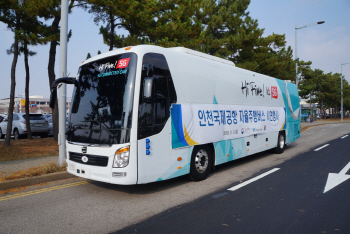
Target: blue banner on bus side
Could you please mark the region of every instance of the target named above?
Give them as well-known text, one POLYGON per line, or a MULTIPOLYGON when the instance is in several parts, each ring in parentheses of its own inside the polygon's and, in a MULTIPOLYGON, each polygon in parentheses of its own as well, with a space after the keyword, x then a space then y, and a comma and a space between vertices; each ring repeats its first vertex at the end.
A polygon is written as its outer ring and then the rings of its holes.
POLYGON ((206 104, 173 104, 171 109, 172 131, 172 149, 194 145, 203 144, 244 137, 256 134, 262 134, 272 132, 277 132, 286 128, 286 108, 282 107, 249 106, 233 105, 206 104))

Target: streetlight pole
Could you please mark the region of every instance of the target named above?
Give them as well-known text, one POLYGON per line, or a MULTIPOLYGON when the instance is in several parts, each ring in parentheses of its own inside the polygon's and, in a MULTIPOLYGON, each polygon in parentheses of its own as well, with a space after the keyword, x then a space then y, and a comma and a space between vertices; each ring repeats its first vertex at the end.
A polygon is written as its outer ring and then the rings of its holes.
MULTIPOLYGON (((60 54, 59 73, 59 77, 65 77, 67 73, 67 51, 68 29, 68 0, 61 0, 61 18, 60 41, 60 54)), ((66 143, 65 129, 66 125, 66 84, 62 84, 61 88, 59 88, 59 132, 58 136, 59 152, 59 157, 57 165, 62 166, 64 162, 66 157, 66 153, 65 149, 66 143)))
POLYGON ((343 122, 343 81, 342 70, 342 66, 350 63, 350 62, 346 63, 342 63, 341 61, 341 122, 343 122))
POLYGON ((296 79, 296 85, 298 88, 298 76, 297 72, 298 73, 297 54, 297 30, 312 26, 325 23, 325 21, 318 21, 320 22, 316 22, 305 25, 301 27, 297 27, 297 24, 295 24, 295 55, 296 71, 296 75, 295 73, 296 79))

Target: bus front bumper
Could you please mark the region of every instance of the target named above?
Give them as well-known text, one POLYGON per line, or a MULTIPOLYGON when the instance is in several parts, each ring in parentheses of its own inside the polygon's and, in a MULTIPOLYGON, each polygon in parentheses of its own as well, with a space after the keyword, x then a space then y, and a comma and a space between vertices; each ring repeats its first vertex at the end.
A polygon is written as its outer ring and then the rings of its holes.
POLYGON ((79 177, 109 183, 114 184, 118 184, 129 185, 137 183, 137 177, 135 172, 132 172, 126 168, 113 168, 99 167, 81 164, 71 161, 67 159, 67 170, 69 173, 79 177))
POLYGON ((66 160, 67 164, 67 171, 72 174, 79 177, 114 184, 130 185, 137 183, 137 163, 136 142, 132 142, 127 144, 113 145, 110 147, 100 147, 86 146, 85 152, 82 152, 82 145, 67 144, 67 152, 66 150, 67 158, 66 160), (127 166, 120 168, 113 167, 114 156, 116 151, 126 146, 130 146, 130 152, 129 163, 127 166))

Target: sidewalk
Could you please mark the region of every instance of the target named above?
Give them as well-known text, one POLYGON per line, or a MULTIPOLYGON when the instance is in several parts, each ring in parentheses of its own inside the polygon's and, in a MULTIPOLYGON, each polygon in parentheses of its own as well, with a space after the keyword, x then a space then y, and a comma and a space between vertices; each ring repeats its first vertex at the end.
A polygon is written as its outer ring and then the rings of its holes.
POLYGON ((309 127, 321 125, 330 124, 337 124, 346 123, 350 123, 350 119, 347 118, 347 119, 342 122, 340 121, 342 120, 336 121, 324 120, 320 120, 314 121, 310 123, 305 122, 301 122, 301 130, 302 130, 309 127))
POLYGON ((58 160, 58 156, 50 156, 48 157, 36 158, 20 160, 0 162, 0 172, 2 177, 10 175, 11 173, 23 170, 27 170, 34 167, 39 167, 44 165, 48 163, 56 163, 58 160))
MULTIPOLYGON (((29 159, 19 160, 0 162, 0 173, 1 177, 7 176, 12 173, 17 172, 23 170, 27 170, 34 167, 39 167, 43 166, 48 163, 56 163, 58 160, 58 156, 49 156, 47 157, 35 158, 29 159)), ((60 180, 71 178, 74 178, 75 176, 68 173, 69 172, 63 171, 65 172, 58 172, 30 178, 26 178, 14 180, 4 181, 0 181, 0 191, 15 188, 34 185, 35 184, 45 183, 60 180)))
MULTIPOLYGON (((12 161, 0 162, 0 172, 2 177, 18 171, 31 169, 30 168, 42 166, 48 163, 56 163, 58 160, 58 156, 49 156, 51 157, 46 157, 29 159, 12 161)), ((0 182, 0 190, 8 189, 17 187, 33 185, 34 184, 47 182, 76 177, 66 172, 60 172, 39 176, 37 177, 21 179, 12 181, 0 182)), ((333 121, 321 120, 315 121, 311 123, 303 122, 301 124, 301 130, 306 129, 313 126, 329 124, 333 124, 350 123, 350 119, 348 119, 343 122, 339 121, 333 121)))

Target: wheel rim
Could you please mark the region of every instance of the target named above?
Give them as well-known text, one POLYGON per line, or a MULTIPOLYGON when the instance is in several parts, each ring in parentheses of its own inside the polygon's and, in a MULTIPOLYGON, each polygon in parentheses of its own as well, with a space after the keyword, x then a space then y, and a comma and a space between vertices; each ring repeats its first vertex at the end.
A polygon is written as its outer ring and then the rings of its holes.
POLYGON ((279 142, 280 148, 284 148, 284 136, 282 135, 280 135, 279 142))
POLYGON ((208 167, 208 159, 209 161, 208 153, 203 149, 202 149, 198 151, 195 157, 195 164, 196 170, 200 173, 201 173, 205 172, 208 167))
POLYGON ((19 135, 18 130, 15 130, 14 135, 15 140, 18 140, 19 139, 19 135))

